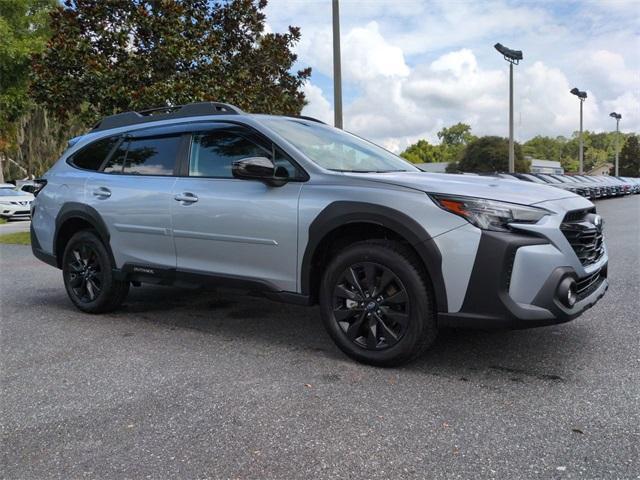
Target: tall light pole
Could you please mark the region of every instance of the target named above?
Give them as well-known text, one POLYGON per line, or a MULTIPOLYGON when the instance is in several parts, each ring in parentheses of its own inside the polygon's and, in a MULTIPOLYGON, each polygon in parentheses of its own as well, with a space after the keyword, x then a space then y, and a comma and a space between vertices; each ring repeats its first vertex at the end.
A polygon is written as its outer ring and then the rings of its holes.
POLYGON ((339 9, 339 0, 332 0, 333 32, 333 56, 334 78, 334 121, 335 127, 343 129, 342 108, 341 67, 340 36, 339 9))
POLYGON ((619 176, 619 122, 622 117, 621 114, 615 113, 617 112, 612 112, 611 114, 610 112, 610 117, 616 119, 616 143, 615 166, 615 176, 619 176))
POLYGON ((519 64, 519 61, 523 59, 522 51, 512 50, 497 42, 494 47, 497 51, 503 55, 504 59, 509 62, 510 75, 509 92, 509 161, 508 168, 510 173, 515 172, 515 161, 514 138, 513 109, 513 65, 519 64))
POLYGON ((587 93, 585 91, 581 91, 577 88, 574 87, 570 92, 578 97, 580 101, 580 122, 579 145, 579 173, 582 174, 584 173, 583 142, 583 104, 587 97, 587 93))

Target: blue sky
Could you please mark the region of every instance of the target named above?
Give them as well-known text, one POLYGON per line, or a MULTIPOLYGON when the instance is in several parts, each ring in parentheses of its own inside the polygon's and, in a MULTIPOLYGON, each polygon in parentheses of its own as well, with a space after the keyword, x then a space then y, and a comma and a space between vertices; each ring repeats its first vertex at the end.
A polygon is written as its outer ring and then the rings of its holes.
MULTIPOLYGON (((590 95, 585 105, 585 128, 598 131, 611 129, 615 123, 607 116, 613 109, 622 113, 621 129, 640 132, 640 0, 576 1, 506 1, 341 0, 341 10, 344 111, 345 127, 397 151, 421 137, 436 141, 436 131, 459 120, 471 124, 475 133, 507 135, 508 65, 493 48, 496 41, 524 51, 524 61, 516 68, 515 79, 516 140, 523 141, 535 135, 569 135, 578 127, 578 100, 567 92, 576 85, 590 95)), ((268 27, 274 31, 283 31, 289 25, 301 26, 302 40, 296 48, 300 66, 311 66, 314 74, 305 89, 309 103, 304 112, 332 122, 331 0, 271 0, 266 10, 268 27)))

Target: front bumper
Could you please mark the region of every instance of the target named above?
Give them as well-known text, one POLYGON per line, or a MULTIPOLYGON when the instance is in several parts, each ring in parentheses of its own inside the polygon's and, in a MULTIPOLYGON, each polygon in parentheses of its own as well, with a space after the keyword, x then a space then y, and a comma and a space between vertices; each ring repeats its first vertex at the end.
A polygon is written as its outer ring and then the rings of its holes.
POLYGON ((12 205, 0 204, 0 216, 7 219, 14 218, 30 218, 30 205, 12 205))
POLYGON ((600 300, 608 288, 606 251, 597 262, 586 269, 576 260, 567 258, 574 252, 568 253, 544 236, 526 233, 504 233, 483 231, 461 311, 439 313, 438 321, 440 326, 468 328, 496 328, 517 329, 543 326, 567 322, 577 317, 600 300), (564 305, 559 297, 560 285, 568 277, 573 278, 581 288, 576 303, 570 308, 564 305))

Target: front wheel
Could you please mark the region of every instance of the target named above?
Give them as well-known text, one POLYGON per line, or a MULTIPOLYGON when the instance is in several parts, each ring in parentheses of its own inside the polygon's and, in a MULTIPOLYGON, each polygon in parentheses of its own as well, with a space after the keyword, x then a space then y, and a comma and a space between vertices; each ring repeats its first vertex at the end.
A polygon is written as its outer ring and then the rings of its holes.
POLYGON ((85 230, 75 233, 67 244, 63 256, 63 279, 68 296, 77 308, 88 313, 102 313, 111 311, 119 307, 126 297, 129 290, 129 282, 116 280, 113 276, 113 265, 108 251, 98 236, 93 231, 85 230))
POLYGON ((380 240, 372 240, 351 245, 334 257, 325 270, 320 290, 320 305, 323 322, 328 332, 339 348, 349 356, 361 362, 379 366, 396 366, 413 360, 434 342, 437 334, 437 326, 429 280, 414 253, 408 248, 396 242, 380 240))

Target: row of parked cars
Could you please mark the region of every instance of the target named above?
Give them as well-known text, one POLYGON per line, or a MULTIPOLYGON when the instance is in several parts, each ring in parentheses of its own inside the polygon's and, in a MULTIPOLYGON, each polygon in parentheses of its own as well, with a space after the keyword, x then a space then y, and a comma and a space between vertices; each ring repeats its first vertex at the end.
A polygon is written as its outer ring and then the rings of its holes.
POLYGON ((497 176, 510 179, 514 178, 525 181, 541 184, 551 185, 555 187, 570 191, 592 200, 603 198, 634 194, 640 193, 640 178, 620 177, 603 175, 599 176, 590 176, 573 174, 569 175, 533 173, 499 173, 497 176))

